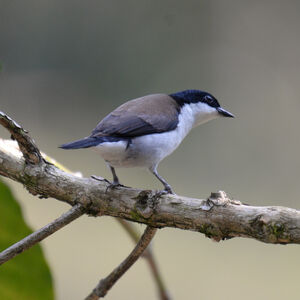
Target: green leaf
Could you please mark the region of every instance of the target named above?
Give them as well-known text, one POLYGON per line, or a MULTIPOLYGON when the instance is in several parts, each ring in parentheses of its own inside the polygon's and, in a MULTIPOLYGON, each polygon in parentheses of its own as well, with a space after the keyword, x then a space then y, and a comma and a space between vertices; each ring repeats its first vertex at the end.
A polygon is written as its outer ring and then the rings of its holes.
MULTIPOLYGON (((0 299, 9 300, 21 299, 24 300, 33 300, 37 299, 50 300, 54 299, 53 285, 50 270, 43 253, 40 244, 35 246, 0 266, 0 299)), ((0 252, 33 232, 25 223, 22 214, 19 204, 17 203, 8 187, 0 180, 0 252)))

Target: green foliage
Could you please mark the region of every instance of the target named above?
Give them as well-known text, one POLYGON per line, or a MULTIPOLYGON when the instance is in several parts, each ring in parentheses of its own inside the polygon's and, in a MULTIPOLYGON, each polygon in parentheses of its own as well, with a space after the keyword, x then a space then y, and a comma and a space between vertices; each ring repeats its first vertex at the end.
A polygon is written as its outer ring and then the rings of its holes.
MULTIPOLYGON (((7 300, 12 300, 16 299, 29 300, 41 299, 46 300, 54 299, 53 287, 51 274, 47 263, 45 259, 41 247, 38 245, 35 246, 0 266, 0 299, 7 300)), ((0 252, 19 240, 33 232, 26 224, 23 219, 21 209, 9 189, 4 183, 0 181, 0 252)))

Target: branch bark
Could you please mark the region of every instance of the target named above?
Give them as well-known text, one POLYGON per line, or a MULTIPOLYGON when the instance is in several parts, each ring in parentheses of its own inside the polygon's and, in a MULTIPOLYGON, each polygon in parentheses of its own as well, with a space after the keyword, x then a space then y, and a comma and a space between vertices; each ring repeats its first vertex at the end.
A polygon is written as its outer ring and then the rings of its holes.
POLYGON ((145 250, 153 238, 157 230, 158 229, 148 226, 147 227, 142 236, 137 244, 133 250, 125 260, 116 268, 105 278, 100 281, 94 289, 85 300, 96 300, 100 298, 105 296, 108 291, 127 270, 135 263, 145 250))
POLYGON ((288 243, 300 244, 300 211, 290 208, 272 206, 264 207, 245 205, 236 200, 229 199, 224 192, 213 193, 206 199, 196 199, 175 195, 159 195, 153 191, 119 187, 112 189, 108 189, 108 183, 88 178, 79 178, 63 171, 48 163, 43 163, 36 165, 26 163, 23 158, 7 150, 4 143, 0 144, 0 175, 10 178, 23 184, 32 194, 44 197, 52 197, 58 200, 63 201, 73 206, 78 203, 82 204, 88 214, 96 216, 105 215, 122 218, 131 221, 146 224, 156 228, 171 227, 201 232, 208 237, 217 241, 237 237, 253 238, 262 242, 287 244, 288 243))
POLYGON ((34 232, 28 236, 13 245, 0 253, 0 265, 1 265, 9 260, 25 251, 55 232, 62 228, 84 214, 84 210, 81 204, 76 204, 68 211, 61 216, 42 228, 34 232))

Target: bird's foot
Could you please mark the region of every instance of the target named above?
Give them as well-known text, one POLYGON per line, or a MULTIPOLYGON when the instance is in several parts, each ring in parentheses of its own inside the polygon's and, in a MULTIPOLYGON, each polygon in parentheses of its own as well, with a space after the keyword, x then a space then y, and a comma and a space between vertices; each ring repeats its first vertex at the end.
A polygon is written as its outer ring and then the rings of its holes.
POLYGON ((175 194, 173 190, 170 185, 166 185, 164 191, 169 194, 175 194))
POLYGON ((129 187, 121 184, 117 181, 111 182, 108 180, 102 177, 93 175, 92 174, 91 178, 96 180, 98 181, 105 182, 109 184, 106 189, 106 193, 109 189, 114 189, 120 187, 131 188, 129 187))
POLYGON ((176 195, 175 194, 170 186, 167 188, 167 186, 164 190, 156 191, 156 196, 161 197, 159 196, 170 194, 176 195))
POLYGON ((111 189, 115 189, 119 187, 130 188, 130 187, 123 185, 118 182, 112 182, 106 181, 110 184, 107 186, 105 193, 106 192, 110 189, 113 190, 111 189))
POLYGON ((160 197, 169 193, 165 190, 157 190, 159 191, 155 191, 155 197, 160 197))
POLYGON ((110 183, 109 180, 106 179, 102 177, 94 175, 91 175, 91 178, 96 180, 99 181, 103 181, 109 183, 110 183))

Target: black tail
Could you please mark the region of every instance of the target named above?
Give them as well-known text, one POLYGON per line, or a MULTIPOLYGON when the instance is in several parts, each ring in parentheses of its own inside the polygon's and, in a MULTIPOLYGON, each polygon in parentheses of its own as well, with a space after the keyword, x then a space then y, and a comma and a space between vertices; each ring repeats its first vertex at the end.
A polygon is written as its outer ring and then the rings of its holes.
POLYGON ((96 146, 100 143, 101 143, 101 138, 89 137, 82 139, 72 142, 64 144, 60 146, 59 147, 63 149, 74 149, 87 148, 91 147, 96 146))
POLYGON ((115 137, 89 137, 61 145, 59 148, 66 149, 76 149, 93 147, 105 142, 117 142, 121 140, 125 140, 123 138, 115 137))

